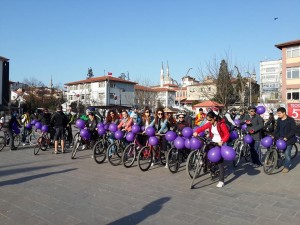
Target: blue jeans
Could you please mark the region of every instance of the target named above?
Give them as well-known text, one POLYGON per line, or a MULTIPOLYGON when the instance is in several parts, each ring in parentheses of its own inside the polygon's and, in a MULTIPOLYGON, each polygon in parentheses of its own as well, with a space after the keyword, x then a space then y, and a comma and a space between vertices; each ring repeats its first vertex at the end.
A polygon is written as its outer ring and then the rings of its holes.
POLYGON ((285 157, 284 166, 286 168, 290 168, 291 166, 291 152, 293 145, 288 145, 286 149, 284 155, 285 153, 285 157))
POLYGON ((261 152, 260 141, 256 141, 254 140, 250 145, 249 143, 251 155, 252 161, 253 163, 258 165, 262 165, 261 160, 262 156, 261 158, 261 152))

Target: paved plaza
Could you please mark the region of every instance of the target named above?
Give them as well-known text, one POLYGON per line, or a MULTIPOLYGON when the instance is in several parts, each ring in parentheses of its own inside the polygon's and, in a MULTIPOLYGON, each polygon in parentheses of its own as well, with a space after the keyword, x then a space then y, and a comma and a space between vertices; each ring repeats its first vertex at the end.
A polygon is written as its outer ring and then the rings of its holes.
MULTIPOLYGON (((228 162, 226 170, 226 186, 221 189, 215 187, 217 181, 212 181, 208 175, 198 179, 194 190, 189 189, 190 181, 183 166, 177 174, 171 174, 165 167, 155 166, 146 172, 142 172, 136 164, 131 168, 127 169, 122 166, 112 166, 107 163, 97 165, 91 157, 91 150, 78 151, 78 157, 74 160, 70 160, 70 153, 54 155, 50 149, 35 156, 32 147, 21 147, 15 151, 10 151, 5 148, 0 154, 0 225, 7 225, 17 224, 24 225, 44 225, 48 224, 65 225, 97 225, 108 224, 113 225, 134 224, 181 225, 194 224, 209 225, 228 224, 245 225, 250 224, 273 225, 300 224, 300 166, 296 165, 288 174, 265 175, 262 168, 254 169, 249 165, 243 165, 234 170, 228 162)), ((295 160, 300 162, 300 155, 295 160)))

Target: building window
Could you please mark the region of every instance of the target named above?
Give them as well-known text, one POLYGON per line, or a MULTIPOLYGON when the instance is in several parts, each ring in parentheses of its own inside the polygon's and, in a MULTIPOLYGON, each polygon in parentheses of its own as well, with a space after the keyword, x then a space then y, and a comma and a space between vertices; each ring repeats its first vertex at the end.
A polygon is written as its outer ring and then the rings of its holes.
POLYGON ((110 88, 115 88, 115 84, 114 83, 110 83, 110 88))
POLYGON ((287 48, 287 58, 299 57, 300 55, 300 45, 298 46, 287 48))
POLYGON ((287 79, 299 79, 300 77, 300 67, 294 67, 290 68, 287 68, 287 79))
POLYGON ((287 93, 287 100, 291 100, 291 93, 287 93))
POLYGON ((300 93, 299 89, 294 89, 296 90, 288 90, 287 95, 287 100, 299 100, 300 98, 300 93))

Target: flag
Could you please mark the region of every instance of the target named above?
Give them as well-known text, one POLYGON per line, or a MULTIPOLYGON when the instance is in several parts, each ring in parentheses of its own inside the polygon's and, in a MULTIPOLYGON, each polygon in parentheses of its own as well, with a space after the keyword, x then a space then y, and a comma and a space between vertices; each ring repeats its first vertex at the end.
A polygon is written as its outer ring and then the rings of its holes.
POLYGON ((108 76, 112 76, 112 72, 108 72, 108 76))

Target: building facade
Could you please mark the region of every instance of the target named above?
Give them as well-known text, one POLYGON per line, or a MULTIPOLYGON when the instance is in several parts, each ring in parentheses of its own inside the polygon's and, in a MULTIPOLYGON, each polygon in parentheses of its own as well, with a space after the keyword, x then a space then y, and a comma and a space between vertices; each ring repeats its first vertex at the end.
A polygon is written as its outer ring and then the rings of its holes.
POLYGON ((271 103, 278 102, 278 99, 281 99, 281 92, 282 78, 281 80, 282 74, 282 60, 272 60, 268 61, 261 61, 260 64, 260 102, 263 103, 271 103))
POLYGON ((300 97, 300 40, 294 40, 296 41, 292 41, 279 44, 275 45, 276 47, 282 51, 282 83, 281 87, 282 95, 282 102, 287 104, 290 103, 299 103, 300 97))

